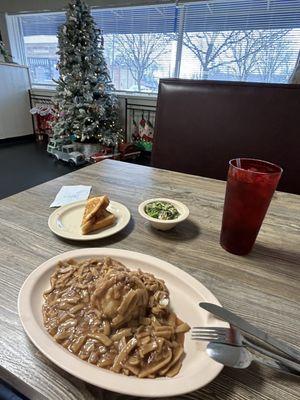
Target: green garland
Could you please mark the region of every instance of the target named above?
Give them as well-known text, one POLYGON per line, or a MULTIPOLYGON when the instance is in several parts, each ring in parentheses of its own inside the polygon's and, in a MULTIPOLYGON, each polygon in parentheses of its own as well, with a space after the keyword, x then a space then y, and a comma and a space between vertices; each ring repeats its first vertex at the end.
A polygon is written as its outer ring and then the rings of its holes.
POLYGON ((0 40, 0 55, 2 55, 4 59, 5 62, 8 63, 12 62, 12 59, 10 55, 6 49, 2 40, 0 40))

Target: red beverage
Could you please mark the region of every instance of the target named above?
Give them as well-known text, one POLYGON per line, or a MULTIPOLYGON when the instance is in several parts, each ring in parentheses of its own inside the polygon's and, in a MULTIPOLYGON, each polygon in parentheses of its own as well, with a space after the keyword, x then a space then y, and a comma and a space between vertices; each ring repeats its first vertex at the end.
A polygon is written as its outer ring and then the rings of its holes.
POLYGON ((244 255, 250 252, 254 244, 272 197, 282 173, 282 169, 278 165, 255 159, 242 158, 240 159, 234 159, 229 162, 229 167, 224 207, 220 243, 223 248, 229 252, 239 255, 244 255))

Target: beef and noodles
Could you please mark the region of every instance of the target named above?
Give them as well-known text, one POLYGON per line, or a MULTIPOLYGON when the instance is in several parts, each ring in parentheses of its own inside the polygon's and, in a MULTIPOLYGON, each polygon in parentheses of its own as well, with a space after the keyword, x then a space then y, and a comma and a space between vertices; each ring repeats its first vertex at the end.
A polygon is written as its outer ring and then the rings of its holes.
POLYGON ((140 378, 173 377, 179 372, 184 354, 184 334, 190 329, 188 325, 180 320, 169 308, 169 292, 163 280, 157 278, 153 275, 139 270, 130 270, 119 262, 109 258, 99 259, 71 260, 59 262, 50 278, 51 288, 44 293, 43 318, 46 329, 58 343, 77 356, 99 367, 127 375, 133 375, 140 378))

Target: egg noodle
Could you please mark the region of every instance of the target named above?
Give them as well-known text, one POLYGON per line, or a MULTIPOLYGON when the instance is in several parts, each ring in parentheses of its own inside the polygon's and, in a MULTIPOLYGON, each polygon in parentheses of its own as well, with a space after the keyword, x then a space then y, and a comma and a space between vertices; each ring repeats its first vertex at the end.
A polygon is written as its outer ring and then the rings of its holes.
POLYGON ((71 260, 59 262, 50 278, 51 288, 44 292, 43 317, 45 327, 56 341, 72 353, 94 365, 116 372, 141 378, 154 378, 164 376, 171 377, 176 375, 180 370, 184 353, 184 334, 191 328, 183 322, 169 308, 169 292, 163 280, 157 278, 153 275, 139 270, 130 270, 119 262, 108 257, 103 259, 97 259, 71 260))

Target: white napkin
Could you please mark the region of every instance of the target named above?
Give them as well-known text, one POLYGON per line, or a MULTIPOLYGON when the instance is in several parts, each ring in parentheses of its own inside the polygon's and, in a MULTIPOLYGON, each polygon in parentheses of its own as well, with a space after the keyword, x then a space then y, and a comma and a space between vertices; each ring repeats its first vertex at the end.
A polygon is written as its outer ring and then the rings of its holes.
POLYGON ((50 206, 51 207, 57 207, 65 205, 72 203, 76 201, 86 200, 89 196, 92 186, 76 185, 74 186, 63 186, 57 194, 55 198, 55 199, 50 206))

